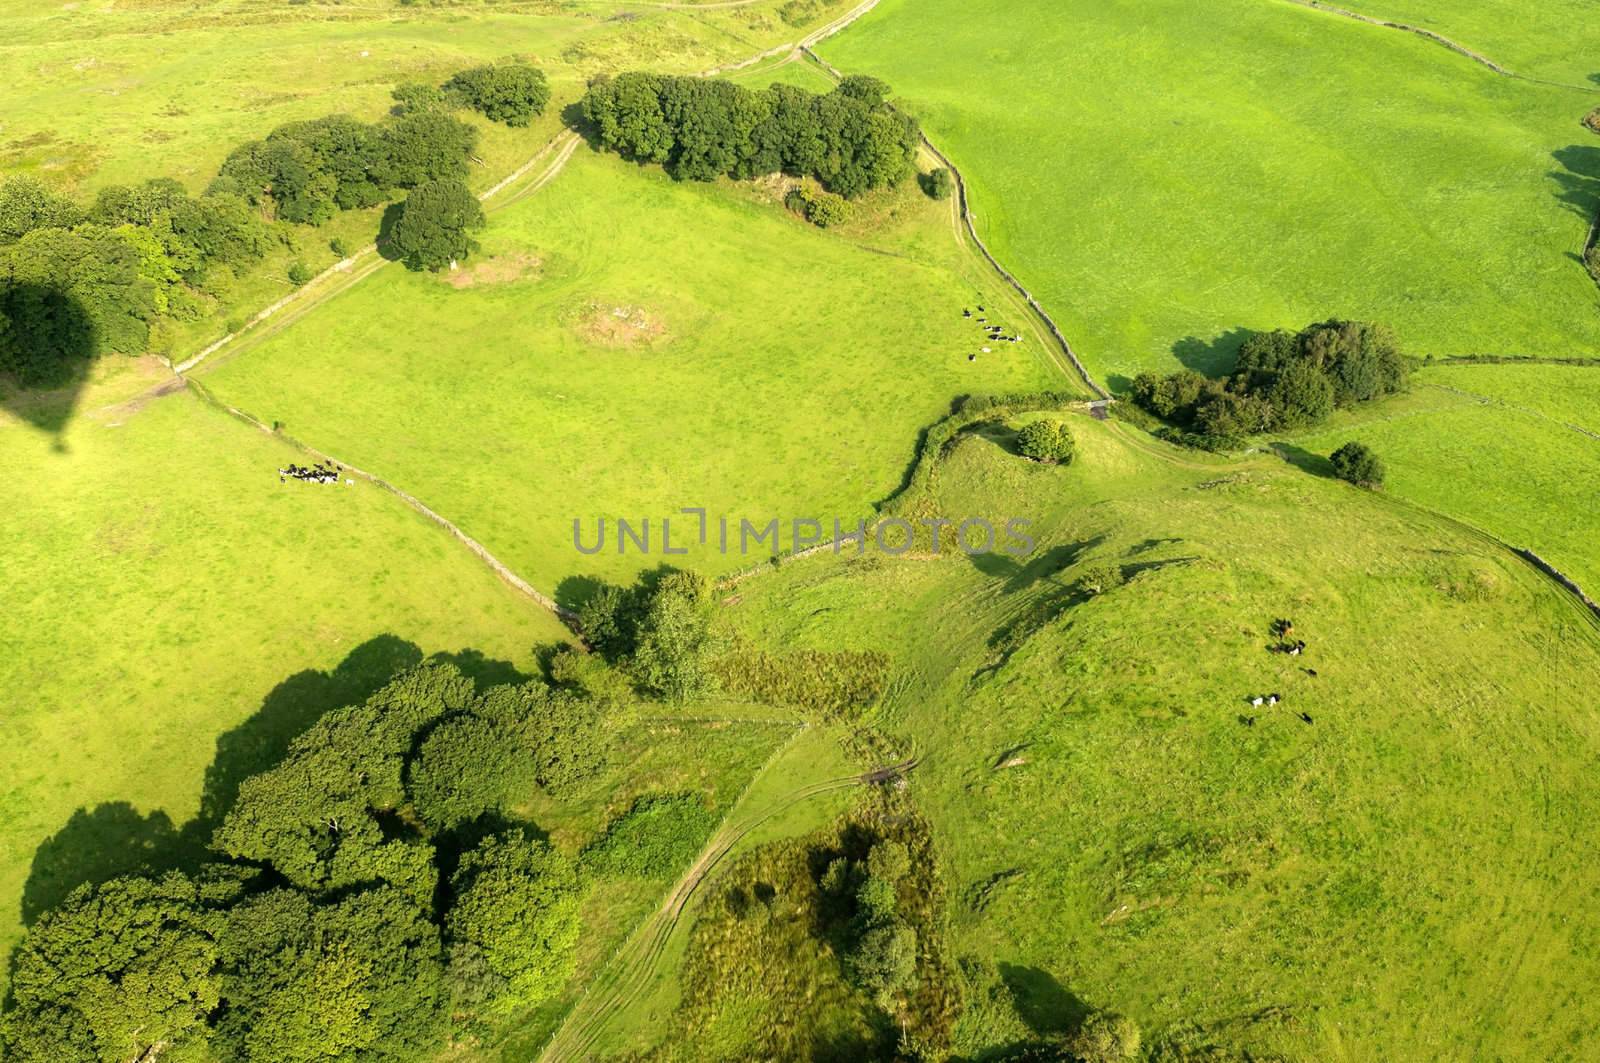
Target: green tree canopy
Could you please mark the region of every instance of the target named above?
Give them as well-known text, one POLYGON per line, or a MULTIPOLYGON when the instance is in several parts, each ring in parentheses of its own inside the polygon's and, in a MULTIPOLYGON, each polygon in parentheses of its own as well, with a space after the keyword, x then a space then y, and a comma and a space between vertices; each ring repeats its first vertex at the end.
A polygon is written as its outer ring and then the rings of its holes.
POLYGON ((203 1044, 208 1036, 207 1019, 219 1002, 217 914, 201 909, 197 887, 182 874, 172 873, 158 879, 134 876, 76 889, 61 906, 43 915, 17 951, 11 986, 15 1006, 4 1022, 5 1057, 12 1060, 49 1063, 85 1060, 122 1063, 168 1047, 203 1044))
POLYGON ((534 117, 542 114, 550 97, 547 79, 541 70, 529 64, 513 62, 472 68, 456 74, 443 86, 445 93, 455 97, 492 120, 514 127, 526 127, 534 117))
POLYGON ((467 1000, 485 995, 461 984, 484 978, 486 972, 504 986, 497 993, 501 1009, 534 1005, 548 998, 571 976, 579 927, 579 886, 573 863, 543 842, 531 840, 518 830, 488 837, 464 856, 451 882, 454 898, 445 923, 451 946, 452 977, 467 1000))
POLYGON ((1018 450, 1025 456, 1038 461, 1066 464, 1071 462, 1075 453, 1075 440, 1069 428, 1062 422, 1052 419, 1040 419, 1028 423, 1017 435, 1018 450))
POLYGON ((82 213, 75 203, 31 176, 18 174, 0 180, 0 244, 15 241, 36 230, 54 228, 69 228, 82 220, 82 213))
POLYGON ((1345 444, 1333 452, 1330 458, 1335 474, 1340 478, 1354 484, 1371 489, 1381 488, 1385 477, 1385 467, 1376 454, 1362 443, 1353 441, 1345 444))
POLYGON ((485 220, 481 205, 464 183, 454 178, 427 182, 415 188, 405 200, 391 236, 394 249, 409 269, 438 271, 464 258, 478 246, 469 234, 483 225, 485 220))

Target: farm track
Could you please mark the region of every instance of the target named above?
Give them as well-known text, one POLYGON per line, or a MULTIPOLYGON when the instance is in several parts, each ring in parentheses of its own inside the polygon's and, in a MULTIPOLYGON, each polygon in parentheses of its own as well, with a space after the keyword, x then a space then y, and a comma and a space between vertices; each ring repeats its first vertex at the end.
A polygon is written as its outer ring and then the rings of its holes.
MULTIPOLYGON (((214 364, 234 358, 290 326, 330 300, 381 270, 386 264, 375 243, 324 271, 301 288, 259 311, 240 333, 231 333, 171 368, 176 378, 195 385, 194 392, 206 404, 271 434, 276 434, 307 454, 339 465, 364 480, 390 492, 415 511, 444 528, 483 561, 502 580, 568 624, 576 615, 536 588, 448 518, 395 484, 278 431, 250 414, 219 401, 187 374, 209 360, 214 364)), ((538 192, 560 174, 583 140, 574 130, 564 129, 515 171, 477 196, 489 213, 508 207, 538 192), (524 188, 513 187, 530 173, 539 175, 524 188), (487 203, 509 188, 514 190, 509 196, 491 205, 487 203), (542 171, 537 167, 553 154, 552 160, 542 171)), ((757 64, 772 55, 786 53, 791 61, 811 45, 841 30, 877 6, 879 0, 865 0, 851 10, 793 44, 766 51, 728 69, 737 69, 757 64)), ((742 0, 715 6, 744 6, 742 0)), ((684 4, 683 10, 709 6, 684 4)), ((670 3, 644 6, 677 7, 670 3)))
POLYGON ((579 1000, 537 1058, 540 1063, 585 1060, 613 1016, 636 994, 648 986, 688 904, 707 879, 750 832, 792 807, 824 794, 858 786, 882 784, 916 769, 916 758, 860 774, 819 781, 787 793, 753 814, 720 828, 668 895, 660 908, 636 929, 590 989, 579 1000))

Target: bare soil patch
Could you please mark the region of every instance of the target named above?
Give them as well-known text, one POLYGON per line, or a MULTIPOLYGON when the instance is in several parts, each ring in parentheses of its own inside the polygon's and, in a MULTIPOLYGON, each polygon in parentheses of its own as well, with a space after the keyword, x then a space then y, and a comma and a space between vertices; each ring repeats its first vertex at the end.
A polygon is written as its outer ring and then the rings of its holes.
POLYGON ((463 289, 484 285, 504 284, 538 277, 543 261, 537 256, 529 254, 511 254, 488 258, 472 266, 442 273, 443 280, 454 288, 463 289))
POLYGON ((618 349, 635 349, 654 346, 666 339, 668 334, 666 324, 646 307, 633 305, 616 305, 602 301, 591 301, 581 310, 576 331, 587 342, 600 346, 618 349))

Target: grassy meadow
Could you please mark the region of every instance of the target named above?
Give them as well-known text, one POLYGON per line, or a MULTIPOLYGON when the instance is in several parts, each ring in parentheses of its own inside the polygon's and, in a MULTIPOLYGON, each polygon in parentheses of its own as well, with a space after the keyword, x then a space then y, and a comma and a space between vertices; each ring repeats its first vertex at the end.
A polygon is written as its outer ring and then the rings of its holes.
POLYGON ((169 176, 202 188, 231 149, 282 124, 341 112, 374 119, 391 106, 390 87, 403 80, 442 79, 465 67, 513 55, 538 63, 549 75, 559 99, 576 98, 589 76, 639 65, 688 72, 748 56, 798 34, 771 13, 775 3, 694 11, 686 6, 531 3, 467 7, 400 4, 394 0, 295 5, 263 0, 150 0, 132 5, 105 0, 45 6, 23 0, 0 2, 0 76, 9 87, 0 127, 0 166, 8 172, 32 172, 63 188, 86 193, 106 184, 169 176))
POLYGON ((1197 6, 1172 0, 916 0, 887 0, 820 50, 840 69, 883 77, 969 177, 978 225, 994 250, 1055 315, 1089 363, 1115 390, 1141 368, 1227 369, 1244 329, 1294 327, 1335 316, 1386 321, 1416 353, 1582 354, 1600 340, 1596 290, 1576 259, 1600 201, 1600 143, 1578 124, 1600 94, 1506 79, 1421 38, 1286 4, 1235 0, 1197 6))
MULTIPOLYGON (((1119 425, 1072 419, 1080 454, 1070 468, 1042 468, 1014 456, 1010 431, 969 432, 947 457, 930 510, 948 517, 1018 513, 1032 517, 1039 546, 1030 558, 814 559, 745 585, 726 622, 763 645, 886 649, 901 671, 873 725, 915 743, 922 760, 909 791, 933 824, 951 903, 948 948, 992 961, 1027 1034, 1069 1028, 1085 1007, 1129 1013, 1172 1059, 1228 1050, 1260 1059, 1589 1058, 1596 1049, 1585 1001, 1597 971, 1589 911, 1600 885, 1588 852, 1597 841, 1591 766, 1600 744, 1600 718, 1575 693, 1600 681, 1600 635, 1592 618, 1517 559, 1461 527, 1264 456, 1229 462, 1171 450, 1119 425), (1309 650, 1300 659, 1268 652, 1273 618, 1290 617, 1309 650), (1116 564, 1128 582, 1096 597, 1075 589, 1081 573, 1116 564), (1284 703, 1253 709, 1248 699, 1274 691, 1284 703)), ((976 1015, 957 1029, 957 1054, 972 1059, 1016 1036, 976 1015)))
POLYGON ((1411 393, 1360 411, 1339 414, 1328 424, 1288 441, 1308 468, 1326 470, 1325 456, 1353 438, 1378 452, 1387 469, 1386 492, 1465 521, 1516 546, 1530 548, 1575 579, 1593 597, 1600 586, 1600 545, 1595 542, 1593 516, 1600 505, 1600 441, 1595 398, 1600 368, 1525 365, 1430 366, 1419 373, 1411 393))
MULTIPOLYGON (((735 541, 741 520, 840 519, 847 527, 898 488, 921 428, 944 414, 959 394, 1073 386, 1049 360, 1039 333, 981 354, 978 326, 961 311, 987 299, 998 320, 1021 330, 1028 322, 954 241, 947 205, 928 201, 913 185, 864 202, 852 228, 821 232, 784 211, 778 186, 690 185, 581 147, 561 176, 537 194, 491 216, 479 257, 452 276, 413 274, 394 266, 331 300, 288 328, 200 367, 219 397, 330 453, 399 483, 453 519, 534 584, 571 601, 588 577, 622 580, 662 562, 659 521, 691 506, 731 518, 735 541), (617 553, 615 519, 655 521, 654 555, 617 553), (601 517, 608 521, 608 546, 597 556, 581 556, 573 546, 573 520, 582 519, 583 542, 592 548, 601 517)), ((765 547, 722 555, 691 540, 695 517, 676 521, 673 546, 692 550, 681 563, 723 572, 761 562, 765 547)))
POLYGON ((304 457, 181 391, 155 398, 145 390, 171 377, 151 363, 106 362, 78 417, 54 427, 36 408, 0 409, 0 449, 7 471, 8 503, 0 514, 0 562, 7 603, 0 653, 9 740, 0 756, 0 952, 14 943, 36 851, 77 817, 76 828, 41 850, 67 862, 91 860, 95 844, 158 835, 193 818, 222 736, 249 720, 268 730, 360 697, 398 666, 432 653, 465 653, 485 673, 532 670, 534 649, 568 637, 553 617, 504 584, 444 533, 375 486, 280 484, 276 468, 304 457))
POLYGON ((1592 85, 1600 67, 1593 57, 1600 51, 1600 27, 1594 23, 1592 7, 1583 0, 1541 0, 1533 5, 1511 0, 1342 0, 1336 5, 1369 16, 1397 21, 1436 32, 1480 53, 1520 75, 1580 85, 1592 85))

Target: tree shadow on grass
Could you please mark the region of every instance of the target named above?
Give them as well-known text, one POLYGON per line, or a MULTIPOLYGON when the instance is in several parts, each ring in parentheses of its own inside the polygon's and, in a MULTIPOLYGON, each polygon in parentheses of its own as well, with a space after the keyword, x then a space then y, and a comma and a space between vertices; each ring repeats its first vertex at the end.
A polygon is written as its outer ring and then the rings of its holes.
POLYGON ((1288 463, 1303 471, 1322 478, 1337 479, 1332 465, 1327 457, 1308 451, 1296 445, 1279 441, 1271 444, 1271 449, 1288 463))
MULTIPOLYGON (((37 847, 22 898, 21 919, 28 927, 82 884, 97 884, 125 874, 195 867, 205 859, 210 836, 235 803, 242 782, 280 762, 294 740, 328 711, 363 702, 399 672, 422 662, 424 656, 415 644, 387 633, 361 644, 330 672, 307 670, 291 676, 270 690, 253 716, 218 737, 212 763, 205 772, 198 816, 179 829, 163 810, 142 814, 128 802, 118 801, 78 810, 59 831, 37 847)), ((435 656, 455 664, 482 686, 506 677, 523 678, 510 663, 491 660, 474 650, 435 656)))
POLYGON ((1092 538, 1065 544, 1058 544, 1024 559, 1018 559, 1002 553, 992 553, 968 555, 969 562, 981 573, 992 578, 1005 580, 1001 593, 1009 595, 1028 589, 1045 580, 1065 589, 1066 585, 1059 580, 1059 574, 1076 563, 1081 557, 1104 542, 1105 536, 1099 535, 1092 538))
POLYGON ((1039 968, 1001 963, 999 967, 1001 979, 1011 994, 1019 1017, 1037 1037, 1050 1037, 1075 1031, 1089 1014, 1090 1009, 1083 1000, 1062 985, 1054 976, 1039 968))
POLYGON ((67 450, 61 436, 75 413, 82 392, 88 381, 88 367, 99 345, 99 328, 74 294, 48 285, 9 283, 0 290, 0 322, 4 322, 4 346, 0 348, 0 410, 14 419, 55 437, 52 449, 61 454, 67 450))
POLYGON ((1181 364, 1206 376, 1217 377, 1230 373, 1236 363, 1239 349, 1246 340, 1255 334, 1254 330, 1234 327, 1207 341, 1195 336, 1186 337, 1173 344, 1172 352, 1181 364))
POLYGON ((1586 145, 1574 145, 1553 151, 1552 156, 1563 169, 1551 171, 1548 175, 1557 187, 1557 199, 1582 218, 1586 225, 1593 223, 1600 212, 1600 148, 1586 145))

